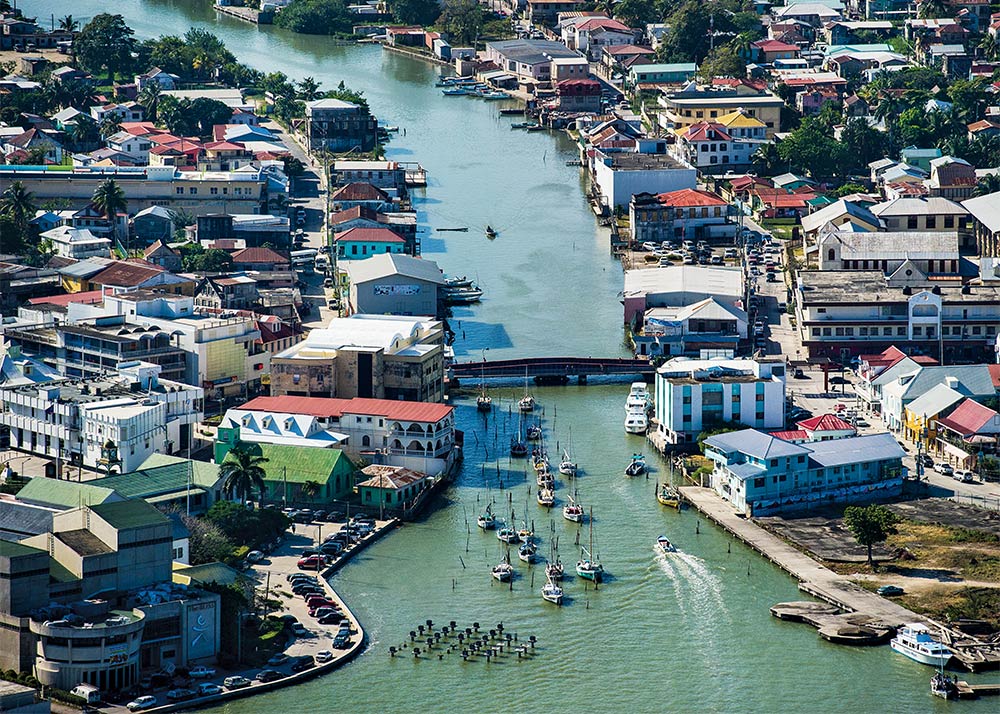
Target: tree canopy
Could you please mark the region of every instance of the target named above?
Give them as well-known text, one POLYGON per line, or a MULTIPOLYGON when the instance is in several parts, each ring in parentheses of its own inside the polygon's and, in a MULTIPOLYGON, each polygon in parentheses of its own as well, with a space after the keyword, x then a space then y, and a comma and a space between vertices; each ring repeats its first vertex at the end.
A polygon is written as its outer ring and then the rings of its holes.
POLYGON ((453 41, 466 45, 474 44, 481 33, 484 21, 482 7, 477 0, 442 0, 442 10, 438 23, 453 41))
POLYGON ((97 15, 81 29, 73 44, 74 53, 82 66, 95 74, 106 70, 112 82, 116 76, 131 69, 133 65, 132 53, 137 49, 133 30, 126 24, 122 15, 103 13, 97 15))
POLYGON ((347 3, 342 0, 293 0, 290 4, 275 16, 275 24, 279 27, 301 33, 327 35, 351 33, 354 17, 347 8, 347 3))
POLYGON ((867 558, 869 566, 873 564, 872 550, 874 545, 886 541, 888 536, 897 533, 896 525, 899 521, 899 517, 885 506, 874 504, 866 506, 848 506, 844 512, 844 524, 853 535, 859 544, 867 547, 867 558))

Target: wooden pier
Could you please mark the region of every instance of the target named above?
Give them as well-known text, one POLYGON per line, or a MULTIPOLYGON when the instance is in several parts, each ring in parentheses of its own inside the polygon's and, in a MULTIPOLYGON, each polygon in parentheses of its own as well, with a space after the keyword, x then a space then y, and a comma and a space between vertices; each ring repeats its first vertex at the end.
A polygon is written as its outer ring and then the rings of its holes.
MULTIPOLYGON (((952 651, 956 660, 970 672, 1000 668, 1000 645, 983 641, 947 627, 863 588, 828 568, 747 518, 739 515, 711 489, 687 485, 678 489, 684 498, 710 520, 753 549, 796 579, 800 590, 835 607, 847 615, 836 616, 830 611, 813 613, 815 616, 795 616, 793 607, 802 603, 784 603, 771 609, 774 616, 783 617, 775 609, 790 615, 783 618, 808 622, 820 628, 824 638, 838 642, 837 637, 826 636, 823 631, 832 635, 849 634, 848 627, 863 627, 875 633, 887 628, 892 630, 909 623, 924 623, 934 631, 941 632, 944 642, 952 651)), ((838 640, 847 643, 850 637, 838 640)))
POLYGON ((1000 684, 970 684, 964 681, 959 681, 956 683, 960 699, 975 699, 985 696, 1000 696, 1000 684))
POLYGON ((216 11, 253 24, 272 24, 274 12, 270 11, 264 12, 253 8, 216 4, 213 6, 216 11))

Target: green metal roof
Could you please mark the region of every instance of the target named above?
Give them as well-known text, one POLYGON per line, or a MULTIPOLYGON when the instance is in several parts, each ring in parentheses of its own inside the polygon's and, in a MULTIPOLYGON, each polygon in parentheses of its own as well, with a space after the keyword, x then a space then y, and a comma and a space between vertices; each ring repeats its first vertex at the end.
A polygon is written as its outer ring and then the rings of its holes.
POLYGON ((113 527, 117 529, 124 529, 163 524, 169 524, 169 519, 154 507, 142 500, 134 499, 91 506, 91 510, 113 527))
POLYGON ((133 472, 104 478, 89 482, 93 485, 114 490, 124 497, 149 499, 169 494, 181 494, 186 493, 189 475, 191 479, 192 491, 204 491, 205 487, 197 481, 199 472, 205 477, 207 470, 194 464, 198 463, 211 467, 211 471, 214 475, 206 488, 211 488, 218 480, 218 467, 213 464, 207 464, 182 459, 175 463, 166 463, 159 466, 149 467, 147 461, 142 468, 133 472))
MULTIPOLYGON (((312 481, 324 486, 332 477, 354 473, 355 468, 348 457, 339 449, 331 449, 243 442, 243 444, 251 454, 269 459, 261 465, 266 473, 265 480, 278 482, 301 483, 312 481)), ((225 460, 231 460, 228 454, 225 460)))
POLYGON ((77 482, 41 477, 34 477, 17 494, 18 499, 28 502, 46 504, 68 509, 86 505, 96 505, 121 498, 111 489, 93 485, 94 482, 77 482))
POLYGON ((208 489, 214 488, 219 479, 219 468, 217 464, 170 455, 155 453, 147 458, 140 467, 140 472, 143 471, 166 466, 182 466, 186 480, 188 463, 192 468, 192 483, 208 489))
POLYGON ((36 554, 44 554, 46 551, 32 547, 23 545, 14 541, 0 540, 0 557, 17 557, 36 554))
POLYGON ((172 581, 183 584, 204 584, 217 583, 221 585, 227 585, 240 583, 249 579, 247 576, 223 563, 213 562, 195 566, 186 566, 174 567, 172 581))

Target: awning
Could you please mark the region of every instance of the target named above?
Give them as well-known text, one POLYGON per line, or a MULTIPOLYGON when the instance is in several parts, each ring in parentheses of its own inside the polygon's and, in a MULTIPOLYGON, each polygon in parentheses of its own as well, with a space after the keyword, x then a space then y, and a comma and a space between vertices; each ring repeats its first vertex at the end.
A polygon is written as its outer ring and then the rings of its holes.
POLYGON ((963 460, 968 458, 971 456, 960 448, 951 443, 938 438, 938 442, 944 452, 959 459, 963 460))

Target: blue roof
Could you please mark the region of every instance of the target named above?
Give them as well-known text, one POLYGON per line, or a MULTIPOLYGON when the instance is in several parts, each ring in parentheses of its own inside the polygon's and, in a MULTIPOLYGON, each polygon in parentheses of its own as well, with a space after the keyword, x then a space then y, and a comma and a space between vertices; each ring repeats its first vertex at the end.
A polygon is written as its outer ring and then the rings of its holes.
POLYGON ((800 455, 809 453, 809 449, 776 438, 768 434, 752 429, 738 431, 712 436, 705 440, 705 444, 723 452, 738 452, 761 459, 766 459, 800 455))
POLYGON ((810 460, 821 466, 827 467, 866 462, 900 459, 904 456, 904 451, 891 433, 882 433, 843 438, 809 443, 810 460))

